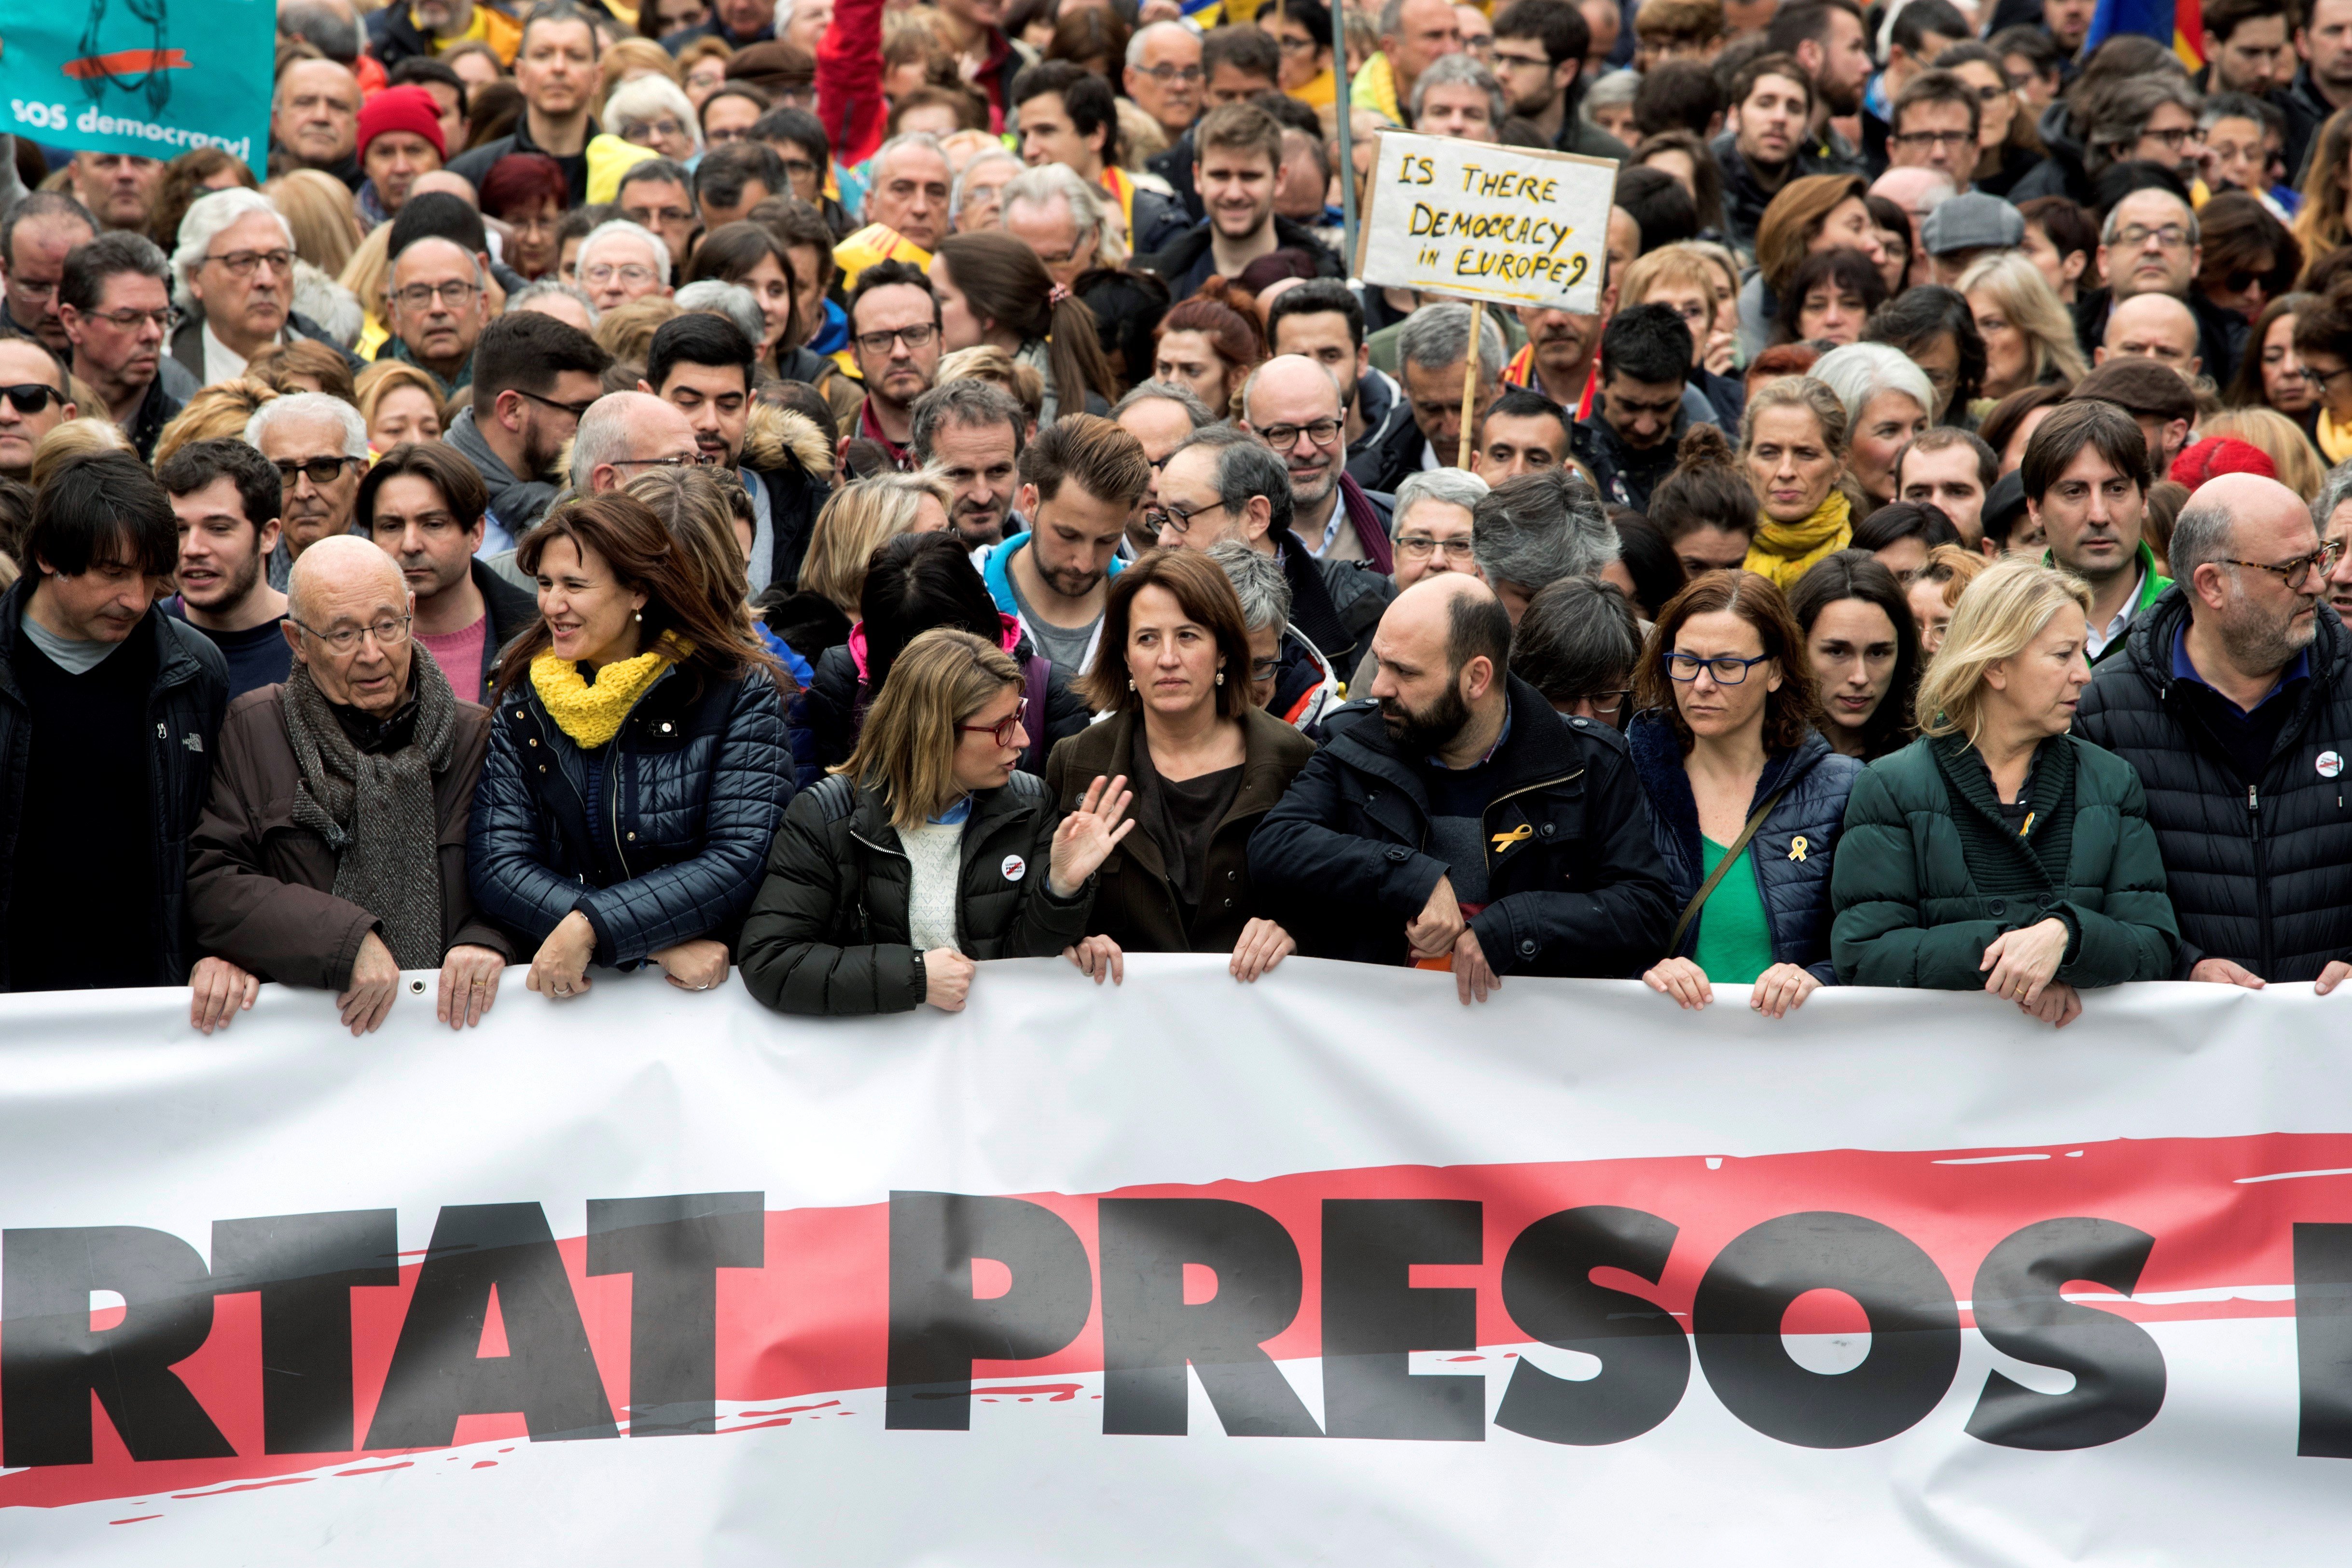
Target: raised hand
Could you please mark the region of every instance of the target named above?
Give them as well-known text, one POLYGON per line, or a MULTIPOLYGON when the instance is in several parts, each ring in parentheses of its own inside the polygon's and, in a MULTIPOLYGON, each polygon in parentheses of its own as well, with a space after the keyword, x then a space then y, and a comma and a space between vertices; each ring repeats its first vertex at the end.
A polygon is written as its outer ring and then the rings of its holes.
POLYGON ((1113 779, 1096 778, 1078 807, 1065 817, 1055 831, 1050 852, 1049 885, 1055 897, 1069 898, 1088 880, 1135 824, 1131 819, 1121 821, 1133 799, 1125 775, 1113 779))

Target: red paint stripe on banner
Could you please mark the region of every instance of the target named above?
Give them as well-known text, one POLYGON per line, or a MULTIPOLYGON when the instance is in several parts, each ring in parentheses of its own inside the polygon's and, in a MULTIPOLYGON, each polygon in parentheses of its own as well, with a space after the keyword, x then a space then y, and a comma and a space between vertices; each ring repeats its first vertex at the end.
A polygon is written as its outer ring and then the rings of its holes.
MULTIPOLYGON (((1508 1245, 1532 1220, 1570 1207, 1612 1204, 1654 1212, 1680 1228, 1657 1285, 1601 1270, 1598 1282, 1654 1301, 1685 1325, 1700 1276, 1727 1242, 1754 1225, 1790 1213, 1827 1209, 1859 1214, 1897 1229, 1929 1254, 1964 1304, 1987 1251, 2016 1229, 2042 1219, 2083 1215, 2121 1222, 2158 1239, 2133 1301, 2085 1281, 2070 1287, 2074 1300, 2147 1323, 2291 1316, 2292 1225, 2298 1221, 2352 1222, 2352 1134, 2269 1134, 2227 1139, 2125 1140, 2021 1148, 1901 1152, 1834 1150, 1746 1157, 1705 1155, 1450 1167, 1397 1166, 1295 1174, 1260 1181, 1136 1186, 1099 1195, 1019 1194, 1061 1216, 1092 1251, 1098 1197, 1211 1197, 1248 1204, 1276 1218, 1297 1243, 1306 1283, 1297 1318, 1265 1346, 1278 1359, 1319 1354, 1320 1210, 1326 1198, 1460 1198, 1483 1204, 1483 1262, 1415 1270, 1415 1283, 1475 1287, 1480 1344, 1511 1344, 1528 1338, 1504 1312, 1497 1281, 1508 1245)), ((749 1415, 774 1417, 814 1407, 771 1403, 877 1387, 885 1382, 888 1209, 879 1205, 769 1211, 763 1267, 718 1271, 716 1395, 724 1405, 770 1405, 749 1415)), ((211 1336, 174 1369, 236 1451, 236 1458, 133 1464, 100 1408, 91 1464, 27 1469, 0 1478, 0 1506, 47 1507, 149 1495, 165 1488, 204 1489, 417 1450, 269 1456, 262 1451, 258 1295, 219 1296, 211 1336)), ((586 1274, 584 1240, 557 1243, 610 1406, 618 1416, 629 1407, 630 1276, 586 1274)), ((404 1260, 398 1285, 352 1290, 355 1433, 367 1432, 420 1266, 404 1260)), ((980 1387, 976 1398, 1061 1403, 1062 1379, 1103 1368, 1099 1304, 1071 1346, 1038 1361, 977 1363, 975 1380, 1021 1380, 1019 1387, 980 1387)), ((1800 1301, 1783 1325, 1790 1333, 1853 1332, 1853 1302, 1831 1291, 1800 1301)), ((520 1414, 463 1417, 452 1448, 525 1437, 520 1414)))
POLYGON ((184 69, 192 68, 182 49, 138 48, 70 60, 60 66, 61 75, 78 80, 104 76, 138 73, 156 69, 184 69))

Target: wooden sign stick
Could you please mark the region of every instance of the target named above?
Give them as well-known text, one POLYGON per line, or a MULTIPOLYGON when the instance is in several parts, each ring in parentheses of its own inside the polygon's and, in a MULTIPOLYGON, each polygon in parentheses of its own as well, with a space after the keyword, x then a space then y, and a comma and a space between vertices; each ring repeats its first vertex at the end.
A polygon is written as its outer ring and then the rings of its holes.
POLYGON ((1470 457, 1473 443, 1473 410, 1480 367, 1486 301, 1473 300, 1465 361, 1460 423, 1460 432, 1456 466, 1466 471, 1470 466, 1470 457))

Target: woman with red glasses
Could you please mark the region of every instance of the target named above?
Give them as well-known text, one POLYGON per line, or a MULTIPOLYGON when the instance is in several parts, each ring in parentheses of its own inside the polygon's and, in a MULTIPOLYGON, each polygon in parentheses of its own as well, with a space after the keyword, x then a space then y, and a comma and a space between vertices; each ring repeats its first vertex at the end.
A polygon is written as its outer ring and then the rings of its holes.
POLYGON ((747 988, 765 1005, 786 1014, 850 1016, 909 1010, 923 1003, 951 1012, 964 1008, 977 960, 1054 956, 1083 940, 1094 901, 1096 871, 1133 828, 1126 779, 1096 779, 1074 810, 1063 816, 1039 779, 1015 770, 1026 743, 1023 669, 1008 653, 969 632, 940 627, 915 636, 893 662, 846 763, 793 800, 769 856, 768 871, 741 931, 740 961, 747 988))

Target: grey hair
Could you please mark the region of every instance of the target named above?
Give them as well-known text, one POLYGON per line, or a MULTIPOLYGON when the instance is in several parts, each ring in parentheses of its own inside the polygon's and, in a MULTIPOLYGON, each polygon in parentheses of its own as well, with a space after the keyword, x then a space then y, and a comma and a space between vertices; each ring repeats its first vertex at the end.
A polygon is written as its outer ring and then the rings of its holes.
POLYGON ((2328 473, 2313 505, 2314 524, 2324 531, 2336 510, 2347 500, 2352 500, 2352 459, 2338 465, 2328 473))
POLYGON ((625 141, 627 127, 648 122, 665 111, 676 116, 690 136, 698 153, 705 147, 694 105, 677 84, 657 74, 650 74, 618 84, 605 100, 601 117, 603 123, 625 141))
POLYGON ((747 287, 716 278, 708 278, 688 284, 677 290, 675 298, 682 312, 709 311, 730 320, 743 331, 748 341, 756 346, 763 340, 767 327, 756 298, 747 287))
POLYGON ((2122 225, 2117 213, 2124 201, 2143 193, 2157 194, 2175 204, 2180 210, 2186 227, 2189 243, 2192 247, 2201 243, 2200 224, 2193 206, 2170 192, 2154 187, 2145 187, 2129 193, 2111 208, 2103 223, 2100 236, 2102 245, 2113 246, 2122 225))
POLYGON ((1586 116, 1588 124, 1590 111, 1598 109, 1627 107, 1633 103, 1643 78, 1640 72, 1626 67, 1600 77, 1583 94, 1579 112, 1586 116))
POLYGON ((1490 486, 1480 477, 1459 468, 1444 467, 1410 474, 1398 486, 1394 494, 1393 520, 1395 529, 1402 530, 1410 509, 1423 501, 1435 501, 1455 506, 1472 514, 1490 492, 1490 486))
POLYGON ((1486 65, 1465 52, 1441 57, 1415 81, 1410 108, 1417 123, 1421 119, 1425 93, 1431 86, 1466 83, 1482 89, 1488 99, 1490 129, 1498 133, 1508 110, 1499 81, 1486 65))
POLYGON ((575 269, 584 275, 589 256, 593 251, 608 239, 617 237, 632 239, 645 246, 656 258, 663 283, 667 286, 672 279, 672 258, 667 244, 647 228, 630 220, 615 218, 599 224, 587 234, 575 255, 575 269))
POLYGON ((171 264, 181 305, 193 304, 193 297, 185 292, 188 281, 203 263, 213 241, 223 232, 255 213, 267 213, 277 221, 290 253, 296 245, 290 225, 268 197, 257 190, 235 187, 204 195, 190 205, 181 223, 171 264))
POLYGON ((976 154, 955 177, 950 194, 950 216, 960 220, 968 200, 968 184, 974 172, 989 163, 1000 161, 1011 162, 1017 172, 1025 167, 1019 156, 999 146, 976 154))
POLYGON ((625 392, 609 393, 596 400, 580 418, 572 448, 570 476, 571 488, 577 496, 587 496, 592 472, 625 447, 632 412, 631 398, 651 394, 625 392))
POLYGON ((2137 141, 2156 110, 2170 103, 2189 111, 2193 120, 2202 105, 2200 97, 2184 78, 2168 73, 2129 78, 2113 84, 2096 97, 2091 112, 2087 147, 2099 167, 2115 161, 2107 150, 2137 141))
POLYGON ((1240 602, 1244 630, 1255 631, 1270 626, 1280 628, 1288 625, 1293 596, 1277 558, 1236 539, 1225 539, 1212 547, 1206 553, 1228 575, 1240 602))
POLYGON ((1836 348, 1818 360, 1806 374, 1830 388, 1846 412, 1849 433, 1858 426, 1867 405, 1882 392, 1895 392, 1909 395, 1931 418, 1936 407, 1935 391, 1925 371, 1897 349, 1884 343, 1853 343, 1836 348))
POLYGON ((898 152, 909 147, 925 150, 940 158, 943 164, 952 171, 952 162, 948 158, 939 139, 929 132, 907 132, 887 140, 875 153, 870 163, 873 182, 878 184, 887 167, 888 159, 898 152))
POLYGON ((1156 400, 1171 402, 1182 408, 1196 431, 1216 423, 1219 416, 1190 389, 1170 382, 1149 380, 1136 384, 1112 409, 1109 417, 1115 422, 1126 412, 1142 402, 1156 400))
POLYGON ((1616 587, 1595 578, 1572 577, 1556 581, 1530 599, 1514 634, 1510 672, 1536 687, 1546 698, 1558 704, 1591 696, 1630 680, 1641 661, 1642 637, 1633 609, 1616 587))
POLYGON ((1125 65, 1130 68, 1141 68, 1148 47, 1148 40, 1157 32, 1163 29, 1172 29, 1188 37, 1197 37, 1191 28, 1177 21, 1162 20, 1139 28, 1131 36, 1126 51, 1125 65))
POLYGON ((1383 37, 1395 37, 1402 26, 1404 0, 1384 0, 1378 17, 1378 33, 1383 37))
POLYGON ((368 439, 365 421, 356 407, 338 397, 320 392, 303 392, 279 396, 261 405, 249 418, 241 437, 246 444, 258 448, 268 427, 288 419, 312 415, 334 418, 344 431, 344 456, 364 462, 368 456, 368 439))
POLYGON ((542 298, 561 297, 572 299, 582 307, 593 327, 600 319, 601 314, 585 289, 576 285, 551 277, 529 284, 508 298, 506 311, 510 314, 542 298))
POLYGON ((1493 488, 1473 509, 1473 559, 1490 585, 1512 584, 1531 595, 1566 577, 1595 577, 1621 554, 1619 538, 1593 487, 1567 467, 1551 467, 1517 476, 1493 488))
POLYGON ((1253 497, 1266 497, 1272 508, 1269 534, 1278 535, 1288 532, 1295 511, 1287 465, 1257 438, 1229 424, 1213 424, 1197 430, 1171 451, 1170 457, 1199 445, 1217 454, 1213 479, 1222 505, 1235 517, 1240 516, 1253 497))
POLYGON ((2192 578, 2198 567, 2208 562, 2225 565, 2234 548, 2231 539, 2234 521, 2225 506, 2192 497, 2177 516, 2166 555, 2175 579, 2185 583, 2192 578))
POLYGON ((982 428, 1003 423, 1012 427, 1016 455, 1022 446, 1026 417, 1021 403, 1003 387, 978 379, 965 378, 940 383, 917 398, 910 411, 909 449, 919 464, 928 465, 934 459, 934 441, 940 429, 949 425, 982 428))
MULTIPOLYGON (((1455 302, 1424 305, 1408 316, 1398 340, 1399 367, 1408 364, 1428 371, 1460 365, 1466 360, 1472 307, 1455 302)), ((1490 313, 1484 322, 1480 341, 1480 382, 1489 386, 1499 381, 1507 357, 1502 329, 1490 313)))
POLYGON ((1052 163, 1028 168, 1003 186, 1000 195, 999 226, 1016 203, 1042 208, 1057 199, 1067 202, 1080 236, 1091 228, 1095 234, 1102 260, 1108 263, 1125 259, 1125 252, 1111 224, 1107 204, 1097 189, 1065 164, 1052 163))
POLYGON ((365 41, 363 26, 356 16, 309 0, 283 0, 275 12, 277 31, 302 39, 318 47, 330 60, 350 68, 356 62, 365 41))

